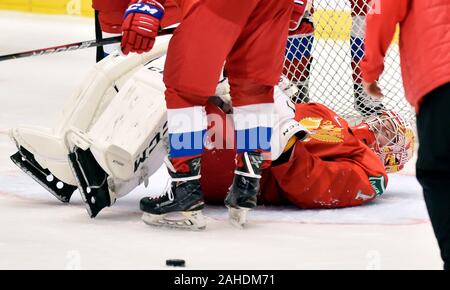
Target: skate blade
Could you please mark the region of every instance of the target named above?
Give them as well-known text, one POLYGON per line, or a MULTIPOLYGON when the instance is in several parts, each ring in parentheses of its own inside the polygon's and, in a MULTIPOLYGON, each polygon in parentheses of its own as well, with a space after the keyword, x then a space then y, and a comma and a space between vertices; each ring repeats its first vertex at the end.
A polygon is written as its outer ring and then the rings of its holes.
POLYGON ((153 226, 174 228, 178 229, 195 230, 206 230, 206 221, 201 211, 192 211, 190 212, 176 212, 159 215, 156 215, 148 213, 143 213, 142 220, 148 225, 153 226))
POLYGON ((248 208, 240 208, 228 207, 229 218, 229 222, 234 226, 242 230, 247 222, 247 218, 248 212, 251 210, 248 208))

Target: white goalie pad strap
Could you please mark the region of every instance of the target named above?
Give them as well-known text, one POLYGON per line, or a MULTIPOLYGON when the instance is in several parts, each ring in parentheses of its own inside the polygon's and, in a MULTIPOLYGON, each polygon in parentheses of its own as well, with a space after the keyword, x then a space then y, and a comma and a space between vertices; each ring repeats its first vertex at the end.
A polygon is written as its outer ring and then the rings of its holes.
POLYGON ((279 87, 275 87, 275 92, 274 97, 276 114, 275 118, 276 118, 275 124, 273 128, 271 143, 271 156, 272 160, 278 159, 284 151, 290 139, 295 136, 300 136, 300 141, 306 138, 309 134, 308 130, 305 128, 298 122, 294 120, 295 114, 295 106, 289 98, 279 87))
POLYGON ((278 84, 279 89, 287 96, 291 99, 293 98, 291 97, 297 95, 299 91, 298 86, 291 81, 286 77, 285 76, 281 76, 281 77, 278 84))
POLYGON ((262 177, 261 175, 257 175, 253 173, 253 174, 240 171, 236 170, 234 172, 235 174, 250 178, 252 178, 261 179, 262 177))
POLYGON ((228 104, 232 104, 231 103, 230 86, 228 80, 228 78, 222 76, 216 88, 215 95, 216 96, 218 96, 224 102, 228 104))

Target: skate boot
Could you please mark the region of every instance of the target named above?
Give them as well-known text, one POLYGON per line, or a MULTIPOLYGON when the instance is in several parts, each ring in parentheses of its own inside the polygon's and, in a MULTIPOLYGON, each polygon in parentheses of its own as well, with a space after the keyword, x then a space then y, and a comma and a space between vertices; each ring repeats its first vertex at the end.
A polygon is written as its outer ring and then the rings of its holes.
POLYGON ((381 100, 377 100, 366 94, 362 85, 363 84, 354 84, 354 90, 355 108, 363 117, 367 117, 380 114, 386 110, 384 105, 381 100))
POLYGON ((232 224, 242 229, 247 220, 247 214, 249 210, 257 206, 257 197, 260 187, 261 171, 261 167, 263 163, 263 158, 261 153, 257 152, 246 152, 237 158, 242 158, 242 161, 238 161, 238 165, 235 174, 233 182, 225 199, 225 204, 228 208, 229 212, 229 219, 232 224))
POLYGON ((206 228, 206 222, 201 211, 204 206, 203 195, 200 186, 200 157, 187 161, 190 169, 189 173, 177 173, 171 162, 166 157, 166 163, 171 178, 164 194, 156 198, 148 197, 141 199, 140 204, 140 209, 144 212, 142 218, 145 223, 149 225, 160 226, 196 230, 201 230, 206 228))

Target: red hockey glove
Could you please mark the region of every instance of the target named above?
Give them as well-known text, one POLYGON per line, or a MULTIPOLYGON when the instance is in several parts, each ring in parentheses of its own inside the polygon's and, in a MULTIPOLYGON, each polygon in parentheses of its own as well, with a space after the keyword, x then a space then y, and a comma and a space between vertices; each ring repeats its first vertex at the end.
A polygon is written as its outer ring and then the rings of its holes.
POLYGON ((306 11, 309 6, 308 0, 294 0, 294 9, 292 13, 291 18, 289 30, 293 31, 298 29, 300 25, 304 15, 306 11))
POLYGON ((123 53, 127 54, 130 52, 144 53, 150 51, 154 45, 155 39, 158 33, 160 22, 164 15, 164 8, 158 1, 144 0, 139 0, 129 6, 124 15, 124 21, 122 25, 122 39, 121 48, 123 53))

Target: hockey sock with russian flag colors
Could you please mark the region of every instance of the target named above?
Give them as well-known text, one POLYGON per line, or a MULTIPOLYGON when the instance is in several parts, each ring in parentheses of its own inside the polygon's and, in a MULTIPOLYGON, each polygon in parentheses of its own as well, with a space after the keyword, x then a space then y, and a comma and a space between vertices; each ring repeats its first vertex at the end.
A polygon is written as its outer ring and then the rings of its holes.
POLYGON ((202 154, 204 147, 204 139, 207 127, 206 113, 203 106, 194 106, 194 107, 175 109, 168 109, 168 127, 170 152, 169 154, 170 158, 185 158, 194 157, 202 154))
POLYGON ((235 125, 237 150, 238 153, 257 151, 270 152, 271 148, 270 144, 273 126, 274 110, 274 103, 265 103, 263 104, 258 104, 235 107, 233 117, 235 125))

